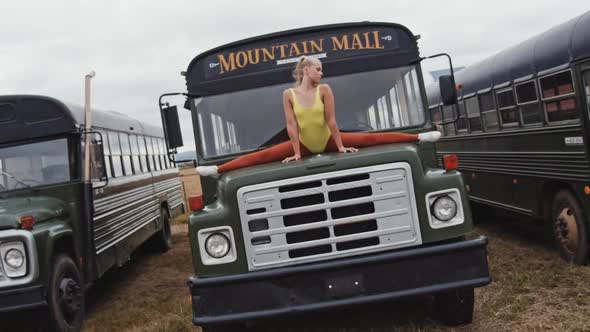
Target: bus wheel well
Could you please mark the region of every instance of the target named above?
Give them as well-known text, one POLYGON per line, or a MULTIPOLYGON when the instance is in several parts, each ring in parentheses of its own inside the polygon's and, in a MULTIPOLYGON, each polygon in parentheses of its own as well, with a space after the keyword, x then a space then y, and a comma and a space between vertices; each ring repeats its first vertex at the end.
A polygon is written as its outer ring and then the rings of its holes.
POLYGON ((167 201, 163 201, 160 206, 161 211, 162 210, 166 210, 169 214, 170 216, 170 212, 169 208, 168 203, 167 201))
POLYGON ((70 236, 63 236, 55 241, 53 251, 53 256, 55 256, 61 253, 66 254, 71 257, 74 258, 76 257, 74 243, 73 238, 70 236))
POLYGON ((542 215, 544 222, 550 222, 551 216, 551 212, 553 199, 556 193, 561 190, 568 190, 572 191, 572 189, 567 183, 555 181, 553 182, 548 182, 544 184, 542 193, 541 206, 539 211, 542 215))

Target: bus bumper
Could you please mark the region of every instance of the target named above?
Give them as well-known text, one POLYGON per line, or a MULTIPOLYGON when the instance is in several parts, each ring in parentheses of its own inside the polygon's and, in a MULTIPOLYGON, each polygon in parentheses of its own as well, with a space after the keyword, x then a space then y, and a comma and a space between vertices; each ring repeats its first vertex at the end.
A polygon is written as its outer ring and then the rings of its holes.
POLYGON ((472 288, 485 285, 491 282, 487 259, 487 238, 482 236, 476 239, 396 251, 366 256, 253 272, 237 275, 203 278, 191 277, 188 281, 193 307, 193 324, 198 325, 209 325, 245 321, 308 312, 357 304, 363 304, 412 296, 430 294, 462 288, 472 288))
POLYGON ((44 289, 42 285, 37 285, 35 286, 24 287, 7 290, 0 290, 0 312, 7 312, 32 308, 35 307, 47 305, 44 295, 44 289))

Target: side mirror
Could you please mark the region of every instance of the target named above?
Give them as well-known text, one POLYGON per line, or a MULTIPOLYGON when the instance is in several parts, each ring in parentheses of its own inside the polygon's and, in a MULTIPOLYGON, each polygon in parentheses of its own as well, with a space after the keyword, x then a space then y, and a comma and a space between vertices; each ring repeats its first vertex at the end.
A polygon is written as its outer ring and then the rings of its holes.
POLYGON ((104 183, 104 187, 108 182, 108 178, 104 153, 102 135, 99 133, 92 133, 101 138, 97 139, 91 139, 90 154, 91 165, 90 170, 90 174, 92 183, 95 188, 94 184, 99 183, 104 183))
POLYGON ((439 84, 441 100, 445 106, 454 105, 457 103, 457 92, 453 75, 444 75, 439 77, 439 84))
POLYGON ((173 149, 183 146, 183 141, 181 132, 177 108, 176 106, 172 106, 161 109, 162 115, 162 119, 164 127, 164 131, 168 146, 169 149, 173 149))

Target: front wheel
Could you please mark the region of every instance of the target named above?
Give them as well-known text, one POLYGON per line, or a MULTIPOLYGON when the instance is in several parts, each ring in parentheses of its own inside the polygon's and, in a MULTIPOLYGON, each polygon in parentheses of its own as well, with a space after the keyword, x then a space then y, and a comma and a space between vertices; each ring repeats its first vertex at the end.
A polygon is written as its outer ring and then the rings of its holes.
POLYGON ((171 222, 169 214, 167 210, 163 208, 160 212, 160 219, 162 223, 162 229, 155 234, 152 240, 154 249, 159 252, 165 252, 171 249, 173 245, 172 237, 171 232, 171 222))
POLYGON ((448 325, 457 325, 471 323, 473 319, 474 299, 474 288, 468 289, 460 289, 435 295, 435 308, 438 320, 448 325))
POLYGON ((569 262, 579 265, 585 264, 588 260, 588 239, 585 218, 582 208, 572 193, 568 190, 560 190, 554 197, 552 205, 552 228, 555 241, 558 250, 562 258, 569 262))
POLYGON ((52 328, 56 331, 80 331, 82 326, 85 308, 85 293, 81 273, 72 258, 64 254, 58 254, 53 261, 53 267, 49 278, 47 299, 49 307, 49 317, 52 328))

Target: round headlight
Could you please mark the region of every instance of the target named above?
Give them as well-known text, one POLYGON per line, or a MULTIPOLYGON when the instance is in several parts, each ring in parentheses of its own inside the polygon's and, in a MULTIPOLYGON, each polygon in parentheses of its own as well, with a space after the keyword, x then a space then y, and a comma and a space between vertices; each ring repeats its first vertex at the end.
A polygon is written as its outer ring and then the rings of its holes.
POLYGON ((206 238, 205 244, 205 248, 207 252, 211 257, 216 258, 221 258, 227 255, 230 249, 230 245, 229 240, 226 236, 220 233, 213 233, 206 238))
POLYGON ((437 219, 444 222, 448 221, 455 217, 457 213, 457 205, 455 201, 451 197, 447 196, 442 196, 437 198, 432 205, 432 212, 437 219))
POLYGON ((5 263, 11 268, 13 269, 17 269, 21 267, 24 263, 25 258, 23 253, 20 250, 16 249, 11 249, 6 252, 4 259, 5 263))

